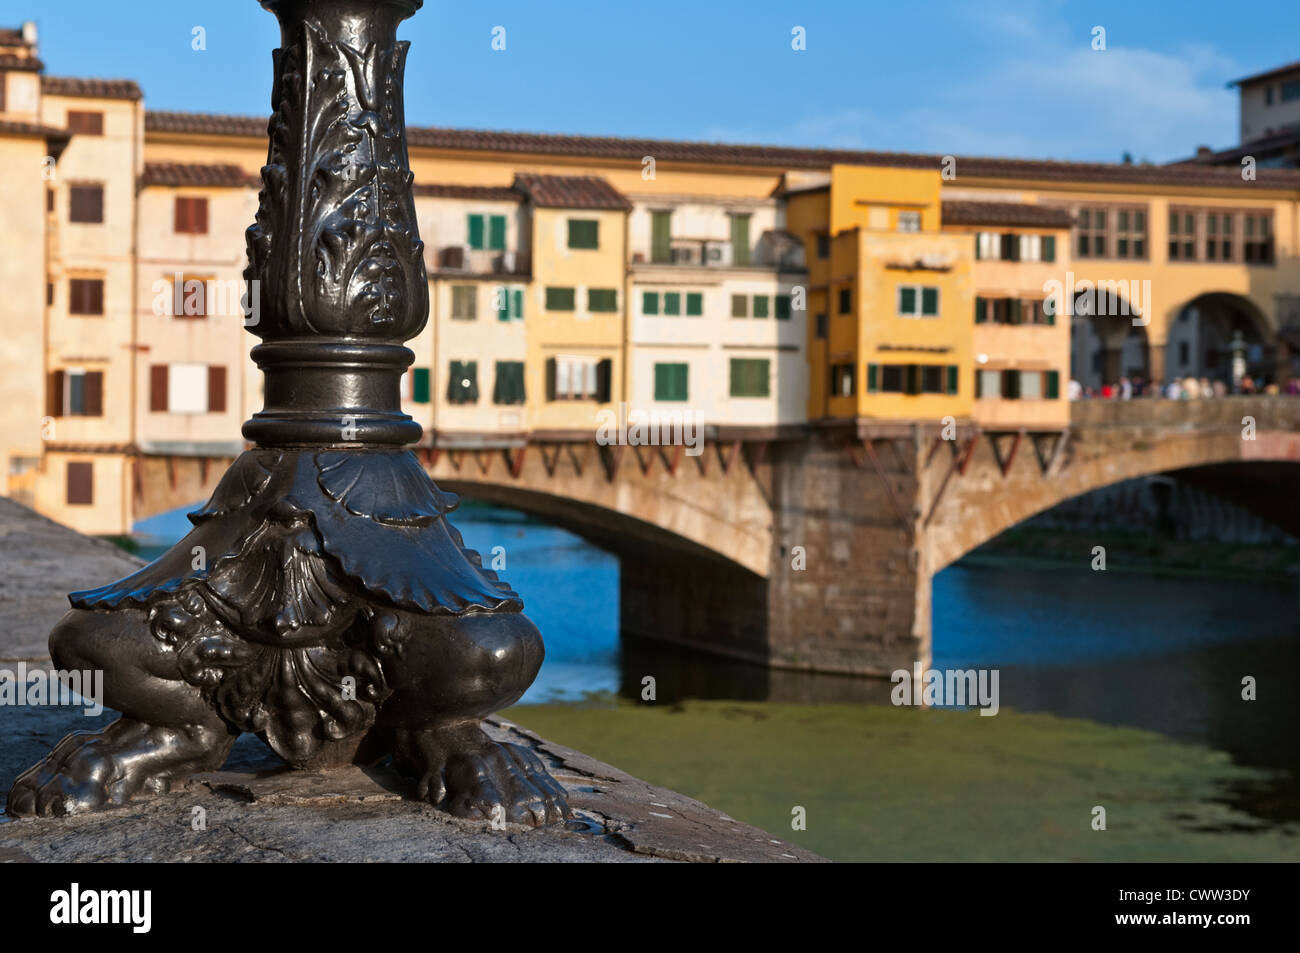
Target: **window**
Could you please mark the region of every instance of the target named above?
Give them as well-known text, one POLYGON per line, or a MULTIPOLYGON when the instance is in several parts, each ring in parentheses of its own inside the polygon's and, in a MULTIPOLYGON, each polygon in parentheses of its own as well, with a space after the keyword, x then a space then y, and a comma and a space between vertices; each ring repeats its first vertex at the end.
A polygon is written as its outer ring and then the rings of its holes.
POLYGON ((816 237, 816 255, 819 260, 826 260, 830 258, 831 250, 831 239, 829 234, 818 234, 816 237))
POLYGON ((456 320, 477 320, 477 285, 453 285, 451 289, 452 298, 451 319, 456 320))
POLYGON ((730 218, 731 230, 731 242, 733 254, 732 263, 736 266, 748 266, 750 262, 750 214, 732 214, 730 218))
POLYGON ((868 393, 902 393, 911 395, 924 394, 956 394, 958 390, 958 369, 956 365, 920 365, 868 364, 868 393))
POLYGON ((525 390, 524 363, 519 361, 497 361, 495 365, 495 379, 493 395, 493 403, 499 405, 516 405, 525 403, 525 390))
POLYGON ((659 401, 686 401, 688 397, 688 363, 655 363, 654 368, 654 400, 659 401))
POLYGON ((753 298, 753 317, 757 319, 765 319, 769 317, 769 297, 764 295, 755 295, 753 298))
POLYGON ((678 292, 668 292, 663 294, 664 314, 668 316, 679 316, 681 313, 681 294, 678 292))
POLYGON ((839 290, 838 303, 838 310, 840 314, 850 314, 852 311, 852 288, 843 288, 839 290))
POLYGON ((1042 373, 1037 371, 1019 371, 1019 395, 1021 399, 1039 399, 1043 396, 1042 389, 1042 373))
POLYGON ((1076 255, 1081 258, 1099 258, 1107 256, 1107 229, 1108 213, 1106 209, 1085 208, 1079 211, 1076 226, 1077 240, 1076 255))
POLYGON ((203 197, 185 197, 177 196, 174 203, 174 232, 181 234, 208 234, 208 199, 203 197))
POLYGON ((659 315, 659 292, 643 292, 642 303, 642 315, 659 315))
POLYGON ((917 286, 899 285, 897 299, 897 314, 906 317, 937 317, 939 312, 939 288, 928 286, 917 286))
POLYGON ((68 505, 93 505, 93 462, 68 462, 66 473, 66 487, 65 498, 68 505))
POLYGON ((815 334, 817 339, 824 340, 828 337, 829 322, 827 313, 823 312, 815 315, 815 334))
POLYGON ((547 360, 547 392, 549 400, 594 400, 601 403, 608 402, 611 394, 612 362, 609 358, 602 359, 580 356, 558 356, 547 360))
POLYGON ((1198 257, 1196 251, 1196 213, 1190 210, 1171 209, 1169 213, 1169 229, 1168 256, 1171 261, 1195 261, 1198 257))
POLYGON ((1300 80, 1292 80, 1281 83, 1281 98, 1283 102, 1289 102, 1300 98, 1300 80))
POLYGON ((1025 262, 1036 262, 1042 260, 1042 241, 1040 236, 1023 234, 1018 237, 1018 260, 1025 262))
POLYGON ((103 223, 103 187, 99 185, 74 185, 69 188, 69 221, 76 223, 103 223))
POLYGON ((837 364, 831 366, 832 388, 832 396, 851 397, 855 395, 855 366, 851 364, 837 364))
POLYGON ((598 249, 598 228, 599 224, 598 220, 569 219, 567 223, 568 231, 568 248, 573 249, 598 249))
POLYGON ((897 231, 902 232, 919 232, 921 225, 921 216, 919 211, 900 211, 897 215, 897 231))
POLYGON ((1273 260, 1273 246, 1271 232, 1271 215, 1246 213, 1243 217, 1244 222, 1243 233, 1243 257, 1245 262, 1257 264, 1271 264, 1273 260))
POLYGON ((477 361, 450 361, 447 395, 448 402, 454 404, 472 404, 477 402, 479 395, 477 380, 477 361))
POLYGON ((523 290, 519 288, 511 288, 507 286, 497 286, 493 292, 493 305, 499 321, 523 320, 523 290))
POLYGON ((545 293, 545 307, 547 311, 564 311, 571 312, 575 310, 575 288, 547 287, 545 293))
POLYGON ((1271 84, 1265 87, 1265 105, 1270 106, 1274 105, 1274 88, 1271 84))
POLYGON ((89 136, 102 136, 104 113, 95 111, 69 110, 67 114, 67 129, 74 134, 89 136))
POLYGON ((211 303, 208 296, 210 277, 180 274, 178 289, 175 277, 172 282, 172 317, 183 319, 201 319, 209 313, 211 303))
POLYGON ((789 320, 791 317, 791 295, 775 295, 775 316, 777 320, 789 320))
POLYGON ((730 363, 730 397, 768 397, 770 393, 770 362, 766 359, 753 359, 731 358, 730 363))
POLYGON ((1227 262, 1233 260, 1233 215, 1211 212, 1206 214, 1206 239, 1205 248, 1207 260, 1227 262))
POLYGON ((994 232, 979 232, 976 237, 976 258, 989 260, 1001 258, 1001 245, 1000 236, 994 232))
POLYGON ((104 302, 103 298, 104 284, 104 279, 73 278, 69 280, 69 313, 75 315, 102 316, 104 312, 104 302))
POLYGON ((978 369, 977 374, 977 397, 996 397, 1001 395, 1001 371, 996 370, 978 369))
POLYGON ((588 295, 587 308, 589 312, 608 313, 617 311, 617 289, 602 289, 588 288, 588 295))
POLYGON ((686 294, 686 316, 702 316, 703 310, 703 297, 702 293, 695 292, 686 294))
POLYGON ((651 228, 652 234, 651 243, 651 262, 656 263, 671 263, 672 259, 671 234, 671 211, 658 211, 651 211, 651 228))
POLYGON ((222 366, 188 363, 151 365, 150 370, 150 411, 186 414, 226 412, 226 368, 222 366))
POLYGON ((506 244, 506 215, 469 214, 467 218, 467 240, 470 248, 476 250, 485 250, 504 251, 506 244))
POLYGON ((1138 209, 1118 209, 1116 213, 1117 230, 1114 255, 1118 258, 1141 259, 1146 257, 1146 212, 1138 209))
POLYGON ((423 404, 429 403, 431 396, 431 380, 430 369, 426 367, 416 367, 411 370, 411 394, 413 402, 423 404))
POLYGON ((47 411, 51 417, 80 416, 99 417, 103 415, 103 371, 88 371, 78 368, 69 368, 52 372, 48 378, 47 411))
POLYGON ((744 295, 732 295, 731 304, 731 316, 734 318, 744 318, 748 316, 748 297, 744 295))

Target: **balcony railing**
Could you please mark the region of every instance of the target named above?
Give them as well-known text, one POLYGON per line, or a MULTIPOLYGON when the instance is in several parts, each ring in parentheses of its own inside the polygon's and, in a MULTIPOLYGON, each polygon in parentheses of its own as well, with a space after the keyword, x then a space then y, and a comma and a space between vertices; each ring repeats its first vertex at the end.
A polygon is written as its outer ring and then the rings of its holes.
POLYGON ((430 269, 437 273, 465 275, 527 276, 531 274, 531 257, 529 252, 474 249, 460 244, 438 248, 430 269))

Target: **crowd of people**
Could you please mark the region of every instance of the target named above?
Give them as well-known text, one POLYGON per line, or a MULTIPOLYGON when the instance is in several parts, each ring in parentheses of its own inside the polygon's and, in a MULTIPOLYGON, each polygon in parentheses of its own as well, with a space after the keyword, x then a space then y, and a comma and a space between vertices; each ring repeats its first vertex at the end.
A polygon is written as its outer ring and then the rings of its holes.
POLYGON ((1068 387, 1069 400, 1094 399, 1115 399, 1126 400, 1141 397, 1156 397, 1170 399, 1190 399, 1221 398, 1232 395, 1300 395, 1300 379, 1291 379, 1284 385, 1247 375, 1234 385, 1219 379, 1214 380, 1192 377, 1176 378, 1163 385, 1151 380, 1145 380, 1139 377, 1122 377, 1117 384, 1105 384, 1100 387, 1084 387, 1076 380, 1070 380, 1068 387))

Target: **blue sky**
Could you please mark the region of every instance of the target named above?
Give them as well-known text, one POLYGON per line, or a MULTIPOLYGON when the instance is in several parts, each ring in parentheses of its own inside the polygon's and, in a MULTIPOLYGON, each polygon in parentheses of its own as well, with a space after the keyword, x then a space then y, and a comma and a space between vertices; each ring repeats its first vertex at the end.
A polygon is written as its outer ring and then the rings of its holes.
MULTIPOLYGON (((1236 142, 1237 102, 1226 81, 1300 58, 1300 5, 1292 0, 1241 5, 1190 0, 1055 0, 790 2, 586 0, 498 2, 426 0, 425 9, 403 25, 402 36, 413 43, 408 69, 408 120, 410 124, 966 154, 1116 160, 1125 152, 1158 162, 1187 156, 1201 143, 1223 148, 1236 142), (806 28, 807 50, 791 50, 791 28, 806 28), (494 26, 506 27, 506 51, 490 49, 494 26), (1106 51, 1091 49, 1093 27, 1106 28, 1106 51)), ((42 56, 50 74, 136 78, 150 108, 250 114, 268 112, 271 49, 279 39, 275 20, 252 0, 0 0, 0 26, 35 18, 40 28, 42 56), (206 29, 206 51, 191 49, 192 28, 206 29)))

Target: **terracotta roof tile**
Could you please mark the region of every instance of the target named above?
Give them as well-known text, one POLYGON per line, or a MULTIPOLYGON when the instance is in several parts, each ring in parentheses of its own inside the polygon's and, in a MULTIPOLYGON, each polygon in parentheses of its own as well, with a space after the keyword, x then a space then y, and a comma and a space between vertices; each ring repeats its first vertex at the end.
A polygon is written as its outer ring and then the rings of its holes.
POLYGON ((465 199, 491 201, 505 201, 522 202, 525 197, 523 193, 511 187, 479 186, 471 186, 447 184, 417 184, 413 186, 414 195, 421 197, 432 197, 465 199))
POLYGON ((44 124, 14 120, 6 120, 0 119, 0 135, 5 135, 19 137, 37 137, 56 142, 66 143, 71 137, 71 133, 66 130, 44 124))
POLYGON ((2 54, 0 58, 0 70, 33 71, 41 71, 44 67, 42 61, 33 56, 22 56, 11 54, 2 54))
POLYGON ((974 225, 1067 228, 1073 224, 1073 217, 1068 210, 1051 206, 1023 203, 988 201, 942 201, 942 225, 974 225))
POLYGON ((106 79, 42 76, 42 92, 46 95, 118 99, 137 101, 143 97, 139 86, 134 80, 124 79, 106 79))
POLYGON ((145 119, 146 132, 203 133, 266 139, 268 119, 258 117, 148 110, 145 119))
POLYGON ((517 174, 515 180, 515 186, 528 196, 535 206, 557 208, 626 210, 631 208, 629 201, 603 178, 592 176, 569 176, 526 174, 517 174))
POLYGON ((213 187, 259 188, 261 184, 259 177, 250 174, 236 164, 192 164, 169 162, 155 163, 146 163, 140 182, 141 186, 213 187))
MULTIPOLYGON (((662 140, 410 127, 407 140, 411 146, 445 150, 620 159, 639 164, 643 156, 652 155, 657 161, 760 167, 774 169, 827 169, 834 163, 899 168, 941 169, 944 156, 924 154, 662 140)), ((1122 184, 1145 186, 1230 187, 1300 189, 1300 169, 1258 169, 1257 181, 1243 182, 1238 169, 1179 165, 1168 166, 986 157, 957 157, 958 175, 970 179, 1022 179, 1057 183, 1122 184)), ((149 112, 146 118, 146 130, 201 133, 266 138, 266 120, 251 117, 149 112)))

